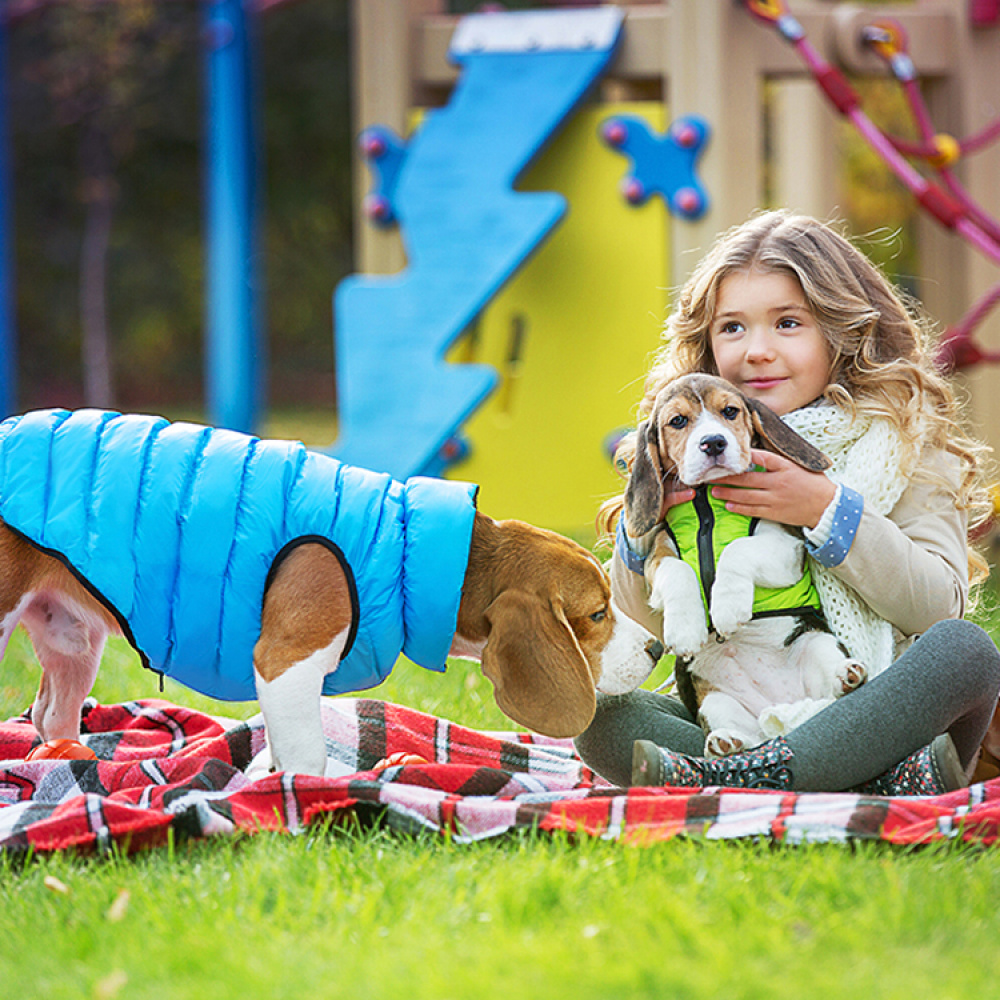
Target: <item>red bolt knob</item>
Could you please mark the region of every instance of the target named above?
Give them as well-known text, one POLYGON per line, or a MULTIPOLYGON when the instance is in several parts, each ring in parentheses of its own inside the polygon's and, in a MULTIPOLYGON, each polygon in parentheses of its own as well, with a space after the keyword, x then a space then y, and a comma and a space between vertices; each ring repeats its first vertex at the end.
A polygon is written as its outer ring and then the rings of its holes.
POLYGON ((693 215, 700 211, 703 206, 702 198, 698 192, 691 188, 682 188, 677 191, 674 199, 674 203, 677 210, 683 214, 688 216, 693 215))
POLYGON ((628 134, 628 130, 623 122, 615 120, 611 120, 604 125, 603 132, 603 137, 608 144, 617 147, 622 146, 626 141, 628 134))
POLYGON ((633 177, 627 177, 623 183, 622 188, 622 192, 626 200, 632 204, 636 204, 642 201, 646 195, 646 190, 642 183, 637 179, 633 177))

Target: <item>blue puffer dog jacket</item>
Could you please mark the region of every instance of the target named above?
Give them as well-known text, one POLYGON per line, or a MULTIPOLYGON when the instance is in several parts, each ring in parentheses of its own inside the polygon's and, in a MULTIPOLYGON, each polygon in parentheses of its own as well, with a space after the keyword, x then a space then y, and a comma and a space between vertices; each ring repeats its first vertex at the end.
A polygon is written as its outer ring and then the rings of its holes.
POLYGON ((212 697, 233 700, 256 698, 251 652, 260 632, 262 605, 270 571, 291 547, 304 541, 319 541, 337 554, 352 584, 356 629, 339 668, 325 679, 325 695, 361 690, 377 685, 390 673, 400 651, 423 667, 443 671, 456 624, 473 525, 476 486, 418 477, 401 484, 388 476, 352 467, 293 442, 265 441, 248 435, 153 417, 89 410, 50 410, 10 418, 0 423, 0 516, 12 528, 62 561, 113 611, 146 665, 212 697))

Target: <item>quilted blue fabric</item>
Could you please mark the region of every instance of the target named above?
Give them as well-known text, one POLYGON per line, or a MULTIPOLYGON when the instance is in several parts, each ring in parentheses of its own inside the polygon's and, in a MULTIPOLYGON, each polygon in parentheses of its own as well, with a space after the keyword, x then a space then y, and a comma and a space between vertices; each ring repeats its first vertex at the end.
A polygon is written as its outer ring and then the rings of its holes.
POLYGON ((443 671, 456 622, 474 520, 476 488, 469 484, 417 477, 401 483, 384 474, 354 468, 293 442, 263 440, 244 434, 149 416, 91 410, 48 410, 12 417, 0 423, 0 518, 37 545, 59 556, 117 614, 127 636, 150 667, 212 697, 234 700, 255 698, 252 661, 268 573, 282 549, 312 535, 337 552, 354 584, 359 623, 350 652, 325 682, 324 694, 358 691, 377 685, 388 675, 401 651, 420 666, 443 671))

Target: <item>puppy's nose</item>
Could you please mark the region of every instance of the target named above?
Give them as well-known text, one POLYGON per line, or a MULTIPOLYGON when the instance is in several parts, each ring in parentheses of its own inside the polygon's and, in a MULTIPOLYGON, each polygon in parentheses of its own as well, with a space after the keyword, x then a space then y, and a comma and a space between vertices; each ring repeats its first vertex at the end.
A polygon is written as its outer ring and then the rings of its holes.
POLYGON ((725 451, 727 443, 725 438, 721 435, 711 435, 702 439, 699 445, 701 451, 710 457, 717 457, 725 451))
POLYGON ((664 654, 665 650, 664 646, 659 640, 652 638, 646 643, 645 650, 656 664, 664 654))

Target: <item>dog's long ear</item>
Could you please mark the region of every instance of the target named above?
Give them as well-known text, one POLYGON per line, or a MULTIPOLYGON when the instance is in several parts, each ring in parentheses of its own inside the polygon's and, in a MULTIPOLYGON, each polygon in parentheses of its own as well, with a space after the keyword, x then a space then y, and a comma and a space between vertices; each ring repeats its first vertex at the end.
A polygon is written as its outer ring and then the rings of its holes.
POLYGON ((635 456, 624 498, 628 529, 634 537, 644 535, 658 523, 663 501, 663 470, 660 457, 659 440, 654 415, 638 426, 635 456))
POLYGON ((583 731, 592 720, 596 707, 595 684, 585 657, 562 610, 550 601, 528 591, 508 590, 498 596, 485 612, 492 629, 482 655, 482 672, 492 682, 496 701, 501 710, 512 719, 536 732, 553 737, 573 737, 583 731))
POLYGON ((754 429, 764 447, 781 455, 810 471, 821 472, 831 467, 831 461, 821 452, 780 419, 773 411, 759 401, 747 398, 754 429))

